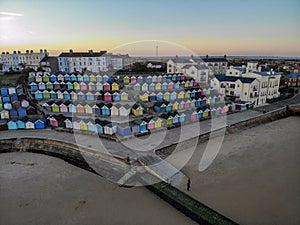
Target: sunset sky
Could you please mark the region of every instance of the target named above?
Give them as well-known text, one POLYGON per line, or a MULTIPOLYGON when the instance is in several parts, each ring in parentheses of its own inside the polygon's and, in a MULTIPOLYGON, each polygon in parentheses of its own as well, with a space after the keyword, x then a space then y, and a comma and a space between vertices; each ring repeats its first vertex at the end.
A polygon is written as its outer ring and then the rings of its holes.
POLYGON ((23 0, 0 0, 0 51, 5 51, 33 49, 33 50, 46 49, 55 55, 62 51, 67 51, 71 48, 75 51, 86 51, 91 48, 95 51, 108 50, 123 53, 127 52, 133 55, 155 55, 155 46, 159 45, 159 55, 172 55, 178 53, 192 52, 202 55, 208 54, 213 55, 271 55, 300 56, 300 0, 253 0, 249 1, 235 0, 139 0, 53 0, 49 1, 23 0))

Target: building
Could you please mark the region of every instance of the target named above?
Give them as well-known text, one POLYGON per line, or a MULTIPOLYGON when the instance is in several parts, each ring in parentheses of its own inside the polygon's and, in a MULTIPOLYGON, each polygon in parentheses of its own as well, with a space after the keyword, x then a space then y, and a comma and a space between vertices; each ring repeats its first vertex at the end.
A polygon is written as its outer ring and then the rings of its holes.
POLYGON ((41 69, 42 69, 47 72, 51 73, 58 72, 59 70, 58 62, 57 57, 47 56, 49 55, 45 56, 40 62, 40 65, 41 69))
POLYGON ((48 56, 48 53, 46 49, 43 51, 41 48, 40 52, 35 52, 32 50, 26 50, 25 54, 20 51, 13 51, 13 53, 6 52, 2 52, 1 56, 2 70, 3 72, 14 71, 20 71, 26 68, 31 68, 35 70, 37 70, 40 66, 40 62, 44 57, 48 56))
POLYGON ((285 79, 285 84, 289 87, 295 87, 300 86, 300 75, 299 73, 297 74, 292 74, 288 75, 285 79))
POLYGON ((230 66, 229 69, 226 70, 226 76, 242 76, 243 73, 244 75, 247 71, 247 70, 246 66, 238 67, 236 67, 230 66))
POLYGON ((225 54, 224 57, 209 57, 208 55, 204 58, 203 56, 202 60, 209 69, 211 74, 214 75, 224 75, 226 74, 226 70, 228 65, 228 62, 225 54))
POLYGON ((72 48, 70 51, 61 53, 58 57, 58 61, 59 71, 64 72, 70 73, 77 72, 82 72, 86 70, 93 72, 99 73, 100 72, 104 72, 108 70, 108 64, 106 55, 107 51, 93 52, 93 50, 89 50, 88 52, 73 52, 72 48))
POLYGON ((106 54, 107 60, 107 65, 108 69, 112 69, 117 70, 123 69, 124 66, 123 59, 121 56, 112 54, 113 53, 108 53, 106 54))
POLYGON ((187 65, 197 65, 197 63, 192 57, 188 59, 189 58, 179 58, 177 55, 176 58, 169 59, 167 62, 167 73, 182 73, 184 72, 182 68, 187 65))
POLYGON ((258 105, 260 101, 258 100, 259 98, 259 87, 260 83, 259 82, 256 78, 248 78, 233 76, 225 76, 219 75, 221 76, 217 76, 211 80, 211 86, 216 89, 219 93, 227 96, 228 97, 233 97, 237 100, 245 101, 255 103, 253 104, 258 105))
POLYGON ((207 84, 209 80, 209 77, 210 73, 209 69, 206 65, 202 64, 195 64, 197 65, 192 64, 188 64, 184 66, 183 65, 182 69, 184 73, 185 74, 195 79, 195 81, 199 82, 201 84, 207 84))

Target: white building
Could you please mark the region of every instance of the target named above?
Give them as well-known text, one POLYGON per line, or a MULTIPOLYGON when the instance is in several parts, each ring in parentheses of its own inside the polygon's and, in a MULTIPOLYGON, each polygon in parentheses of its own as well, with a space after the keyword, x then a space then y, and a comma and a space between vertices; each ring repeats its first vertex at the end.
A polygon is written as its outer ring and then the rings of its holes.
POLYGON ((183 74, 184 73, 189 76, 192 77, 198 82, 202 84, 208 84, 210 72, 209 74, 209 68, 206 66, 202 64, 195 64, 197 65, 192 64, 188 64, 182 67, 183 74))
POLYGON ((2 52, 1 57, 1 63, 3 64, 2 71, 6 72, 11 70, 12 71, 20 71, 24 69, 25 68, 31 68, 35 70, 37 70, 40 65, 40 61, 46 56, 48 56, 48 54, 47 50, 42 50, 41 48, 40 52, 35 52, 32 50, 25 50, 27 51, 23 53, 20 51, 13 51, 13 53, 6 52, 2 52))
POLYGON ((107 61, 107 65, 108 69, 112 69, 116 70, 123 69, 124 65, 123 58, 121 56, 112 54, 113 53, 108 53, 107 55, 106 53, 107 61))
POLYGON ((247 70, 246 66, 238 67, 236 67, 230 66, 230 68, 226 70, 226 76, 237 76, 239 77, 243 75, 241 74, 245 74, 247 71, 247 70))
POLYGON ((228 64, 228 62, 225 54, 224 58, 216 57, 208 57, 208 56, 200 58, 199 57, 183 58, 176 57, 167 61, 167 73, 180 73, 184 72, 183 67, 187 65, 205 65, 209 70, 209 76, 211 77, 215 75, 225 75, 228 64))
POLYGON ((74 53, 72 49, 70 51, 65 53, 61 53, 58 57, 58 61, 59 69, 60 71, 70 73, 77 72, 81 72, 85 70, 87 70, 93 72, 106 72, 108 69, 108 64, 106 55, 106 51, 94 52, 91 49, 87 52, 75 52, 74 53))
POLYGON ((238 100, 244 101, 251 102, 258 106, 259 102, 259 85, 260 85, 259 81, 255 78, 248 78, 233 76, 225 76, 219 75, 221 76, 217 76, 210 81, 212 87, 217 90, 220 94, 226 95, 228 97, 234 97, 238 100))

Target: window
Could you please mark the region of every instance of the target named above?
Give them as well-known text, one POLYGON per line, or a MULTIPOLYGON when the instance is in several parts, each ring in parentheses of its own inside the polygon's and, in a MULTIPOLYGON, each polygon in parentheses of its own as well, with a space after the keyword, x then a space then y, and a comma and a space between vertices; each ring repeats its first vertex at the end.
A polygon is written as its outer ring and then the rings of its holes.
POLYGON ((245 92, 245 95, 247 95, 247 92, 245 92))

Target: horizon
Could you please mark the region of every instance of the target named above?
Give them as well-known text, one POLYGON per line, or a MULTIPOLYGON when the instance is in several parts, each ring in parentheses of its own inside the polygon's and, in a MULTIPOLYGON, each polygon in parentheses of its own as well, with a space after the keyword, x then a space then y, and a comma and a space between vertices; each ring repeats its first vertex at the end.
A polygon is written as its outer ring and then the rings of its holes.
MULTIPOLYGON (((83 3, 67 0, 62 2, 57 0, 48 2, 28 0, 24 1, 18 0, 13 1, 3 0, 0 4, 1 8, 0 15, 0 25, 3 29, 0 33, 1 51, 7 51, 32 49, 36 51, 40 49, 46 49, 53 55, 71 50, 87 52, 89 48, 95 51, 105 50, 109 51, 121 48, 125 50, 128 45, 135 45, 129 51, 130 55, 143 55, 148 56, 155 55, 155 48, 138 44, 151 41, 162 43, 166 48, 160 47, 160 55, 174 55, 174 50, 169 46, 179 47, 184 52, 191 52, 195 55, 209 55, 274 56, 300 57, 300 30, 298 25, 300 4, 298 0, 275 1, 271 4, 267 1, 254 0, 249 3, 236 0, 223 1, 217 0, 212 2, 204 1, 188 0, 184 2, 178 0, 161 2, 157 0, 141 3, 135 0, 128 0, 125 4, 119 0, 110 1, 106 0, 101 1, 89 0, 83 3)), ((182 54, 181 50, 177 53, 182 54)))

